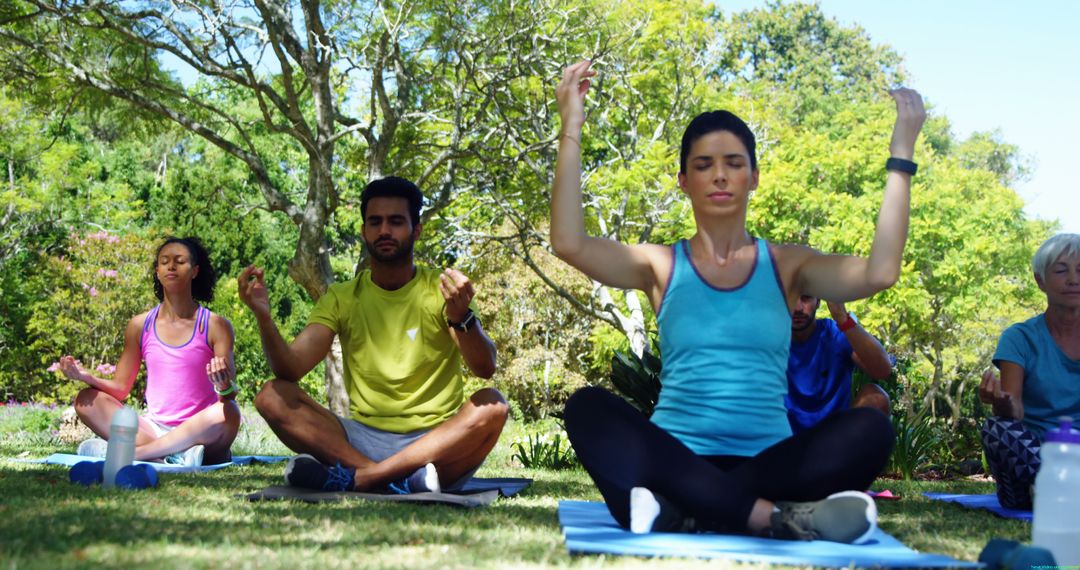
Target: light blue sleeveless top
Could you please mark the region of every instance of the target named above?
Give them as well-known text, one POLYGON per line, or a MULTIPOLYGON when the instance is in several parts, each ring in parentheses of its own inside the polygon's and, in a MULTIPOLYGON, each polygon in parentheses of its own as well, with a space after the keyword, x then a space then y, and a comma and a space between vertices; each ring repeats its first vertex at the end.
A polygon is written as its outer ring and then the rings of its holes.
POLYGON ((733 289, 714 288, 702 278, 691 262, 689 243, 684 240, 674 245, 672 273, 658 313, 660 349, 663 362, 659 400, 650 420, 677 438, 699 455, 724 455, 753 456, 792 434, 783 400, 787 390, 786 370, 791 338, 791 319, 781 280, 766 242, 756 238, 756 258, 746 282, 733 289))

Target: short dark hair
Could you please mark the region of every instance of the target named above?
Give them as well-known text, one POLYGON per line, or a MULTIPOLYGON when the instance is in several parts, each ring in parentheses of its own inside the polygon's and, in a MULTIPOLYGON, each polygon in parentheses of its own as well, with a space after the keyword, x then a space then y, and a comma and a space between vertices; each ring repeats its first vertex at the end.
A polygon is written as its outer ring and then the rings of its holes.
POLYGON ((724 110, 717 110, 702 113, 695 117, 686 128, 682 138, 680 156, 680 173, 685 173, 689 153, 694 142, 705 135, 718 131, 726 131, 732 133, 743 143, 749 154, 751 170, 755 170, 757 166, 756 149, 756 140, 754 134, 743 120, 731 112, 724 110))
POLYGON ((194 299, 206 303, 213 302, 214 290, 217 279, 216 273, 211 263, 208 252, 197 237, 174 237, 170 236, 157 248, 152 266, 152 277, 155 295, 160 302, 164 297, 163 287, 156 274, 158 260, 163 247, 173 243, 179 243, 186 247, 191 258, 192 265, 199 268, 192 284, 192 295, 194 299))
POLYGON ((369 182, 362 191, 361 198, 361 215, 366 220, 367 205, 372 198, 381 197, 392 197, 403 198, 408 201, 411 220, 414 227, 420 224, 420 213, 423 202, 423 196, 419 188, 412 182, 404 178, 393 176, 389 176, 369 182))

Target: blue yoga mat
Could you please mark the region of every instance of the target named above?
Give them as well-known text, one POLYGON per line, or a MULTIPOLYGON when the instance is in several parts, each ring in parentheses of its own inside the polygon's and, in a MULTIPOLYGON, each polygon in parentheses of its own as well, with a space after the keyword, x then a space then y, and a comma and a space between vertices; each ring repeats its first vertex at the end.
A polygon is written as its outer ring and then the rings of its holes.
MULTIPOLYGON (((238 465, 247 465, 254 462, 271 463, 285 461, 289 457, 279 456, 234 456, 231 462, 212 465, 204 465, 195 467, 175 465, 170 465, 162 463, 135 461, 134 463, 143 463, 153 466, 158 473, 187 473, 212 471, 238 465)), ((53 454, 42 460, 34 460, 30 462, 71 466, 82 461, 104 461, 101 458, 68 454, 53 454)))
POLYGON ((988 510, 1002 517, 1023 520, 1032 522, 1032 510, 1019 510, 1002 507, 996 495, 992 494, 980 495, 951 494, 941 493, 923 493, 923 495, 933 500, 952 502, 968 508, 988 510))
POLYGON ((918 568, 951 567, 977 568, 983 566, 976 562, 964 562, 942 555, 917 553, 879 529, 864 544, 852 545, 821 541, 791 541, 722 534, 687 534, 665 533, 633 534, 618 526, 603 503, 562 500, 559 505, 559 516, 569 553, 612 554, 657 557, 680 557, 721 558, 743 562, 826 567, 895 567, 918 568))

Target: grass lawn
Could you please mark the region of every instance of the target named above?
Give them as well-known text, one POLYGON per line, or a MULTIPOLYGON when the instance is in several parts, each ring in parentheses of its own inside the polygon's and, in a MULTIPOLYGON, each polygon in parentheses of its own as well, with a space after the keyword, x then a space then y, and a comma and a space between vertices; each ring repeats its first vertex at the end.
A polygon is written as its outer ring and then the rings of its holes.
MULTIPOLYGON (((12 462, 11 457, 41 458, 55 452, 74 453, 74 445, 61 445, 47 433, 12 430, 0 430, 0 505, 0 568, 138 567, 151 568, 364 568, 649 567, 737 566, 732 562, 677 559, 660 561, 626 557, 568 556, 555 513, 559 499, 600 500, 588 476, 582 471, 523 470, 510 458, 509 441, 525 432, 523 425, 513 422, 479 476, 532 477, 535 484, 514 499, 501 499, 488 508, 472 509, 352 501, 314 505, 298 502, 248 502, 236 496, 280 483, 283 464, 236 467, 206 474, 163 474, 158 488, 139 491, 106 490, 69 484, 66 467, 12 462)), ((1030 525, 927 500, 919 494, 924 491, 986 493, 992 490, 990 483, 966 481, 920 482, 881 480, 875 488, 887 488, 904 496, 901 501, 879 503, 881 527, 915 549, 973 561, 991 536, 1030 541, 1030 525)), ((287 454, 255 419, 245 426, 234 449, 237 454, 287 454)))

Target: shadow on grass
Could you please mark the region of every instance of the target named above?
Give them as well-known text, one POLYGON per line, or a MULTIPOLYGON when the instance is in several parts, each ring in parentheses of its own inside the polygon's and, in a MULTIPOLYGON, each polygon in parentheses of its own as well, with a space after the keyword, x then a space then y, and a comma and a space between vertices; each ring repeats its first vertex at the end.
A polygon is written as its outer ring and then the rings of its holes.
MULTIPOLYGON (((252 548, 334 551, 349 552, 392 545, 448 545, 498 549, 499 556, 551 550, 561 542, 553 500, 544 496, 501 499, 489 507, 476 509, 349 500, 314 505, 296 501, 270 501, 250 502, 237 495, 280 482, 280 466, 240 467, 204 474, 164 474, 156 489, 129 491, 69 484, 65 467, 28 464, 10 470, 0 465, 0 535, 5 537, 2 554, 26 560, 46 560, 91 548, 145 546, 164 539, 170 544, 211 550, 237 544, 252 548), (514 540, 502 541, 499 546, 487 546, 493 533, 513 533, 514 540)), ((540 482, 537 488, 552 492, 581 484, 540 482)))

